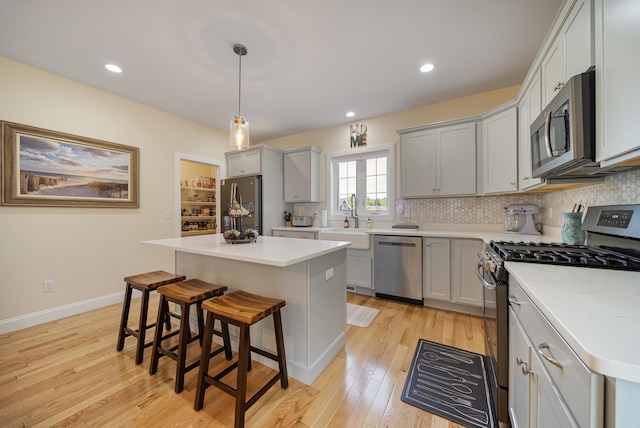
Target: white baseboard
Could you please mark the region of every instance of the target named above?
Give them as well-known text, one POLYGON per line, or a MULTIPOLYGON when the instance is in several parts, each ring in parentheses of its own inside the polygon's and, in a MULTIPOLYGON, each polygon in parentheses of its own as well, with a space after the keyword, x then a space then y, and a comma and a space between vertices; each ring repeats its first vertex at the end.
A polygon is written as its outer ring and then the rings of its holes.
MULTIPOLYGON (((123 302, 124 296, 124 291, 115 293, 65 305, 49 309, 2 320, 0 320, 0 334, 5 334, 48 322, 53 321, 107 306, 123 302)), ((142 294, 135 289, 132 297, 138 297, 142 294)))

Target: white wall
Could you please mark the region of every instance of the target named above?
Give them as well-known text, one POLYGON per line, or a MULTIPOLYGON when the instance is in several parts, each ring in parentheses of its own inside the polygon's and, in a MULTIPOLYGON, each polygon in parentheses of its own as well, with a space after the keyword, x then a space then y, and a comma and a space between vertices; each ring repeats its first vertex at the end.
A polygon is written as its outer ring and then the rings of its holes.
POLYGON ((110 208, 0 207, 0 333, 22 316, 93 300, 97 304, 121 300, 124 276, 157 269, 172 271, 174 266, 173 252, 141 244, 142 240, 172 237, 175 233, 175 217, 179 207, 175 207, 174 152, 187 153, 224 162, 224 152, 228 150, 227 134, 166 113, 0 57, 0 120, 13 122, 138 147, 140 151, 140 209, 110 208), (55 292, 44 294, 43 280, 55 280, 55 292), (171 219, 164 219, 165 211, 171 212, 171 219))

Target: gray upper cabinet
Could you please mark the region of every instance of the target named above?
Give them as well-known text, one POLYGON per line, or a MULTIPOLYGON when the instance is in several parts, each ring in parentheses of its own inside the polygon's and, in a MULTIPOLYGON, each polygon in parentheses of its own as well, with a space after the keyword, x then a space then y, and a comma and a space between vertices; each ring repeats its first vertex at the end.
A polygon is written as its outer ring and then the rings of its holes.
POLYGON ((600 161, 603 167, 629 161, 636 158, 632 163, 637 163, 640 156, 640 86, 638 82, 638 71, 640 67, 640 56, 638 52, 640 45, 640 23, 638 19, 638 0, 619 0, 615 1, 595 0, 596 43, 596 125, 597 133, 596 160, 600 161))
POLYGON ((571 76, 585 72, 594 62, 592 14, 591 0, 576 0, 569 11, 546 55, 543 57, 541 65, 543 105, 547 105, 559 90, 571 76))
POLYGON ((542 179, 532 177, 531 151, 530 132, 530 126, 533 121, 541 111, 541 96, 540 73, 538 72, 531 81, 527 89, 524 93, 518 105, 518 186, 518 190, 527 190, 542 183, 542 179))
POLYGON ((243 151, 237 151, 225 153, 227 165, 227 174, 228 178, 252 175, 261 175, 261 159, 262 150, 261 146, 255 146, 243 151))
POLYGON ((511 103, 506 111, 503 106, 495 112, 489 114, 482 120, 483 136, 483 185, 484 193, 504 193, 517 191, 518 178, 517 173, 517 147, 518 143, 517 126, 517 107, 511 103))
POLYGON ((315 147, 308 147, 287 151, 284 155, 284 192, 285 202, 318 202, 320 199, 319 173, 320 165, 320 154, 321 150, 315 147))
POLYGON ((427 126, 398 131, 401 136, 401 188, 403 197, 421 197, 471 195, 476 195, 476 122, 468 122, 449 126, 439 127, 427 126))

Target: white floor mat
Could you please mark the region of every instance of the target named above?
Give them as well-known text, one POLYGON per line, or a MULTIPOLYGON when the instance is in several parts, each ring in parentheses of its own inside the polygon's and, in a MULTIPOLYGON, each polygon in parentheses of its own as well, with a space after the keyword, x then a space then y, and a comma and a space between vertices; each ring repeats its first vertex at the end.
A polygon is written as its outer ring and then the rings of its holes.
POLYGON ((353 325, 360 327, 368 327, 371 322, 376 316, 379 312, 379 310, 359 305, 347 303, 347 323, 353 325))

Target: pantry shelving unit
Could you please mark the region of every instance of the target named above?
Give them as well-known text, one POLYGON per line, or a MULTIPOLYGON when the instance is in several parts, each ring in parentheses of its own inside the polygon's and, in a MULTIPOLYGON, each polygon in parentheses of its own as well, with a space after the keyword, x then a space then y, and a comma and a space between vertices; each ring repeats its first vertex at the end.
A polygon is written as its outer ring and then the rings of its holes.
POLYGON ((189 236, 209 234, 215 234, 217 229, 216 214, 216 187, 189 186, 181 185, 181 236, 185 237, 189 236))

